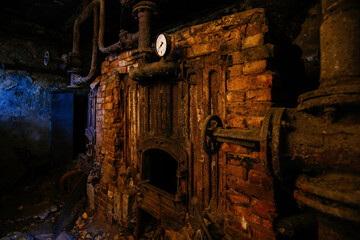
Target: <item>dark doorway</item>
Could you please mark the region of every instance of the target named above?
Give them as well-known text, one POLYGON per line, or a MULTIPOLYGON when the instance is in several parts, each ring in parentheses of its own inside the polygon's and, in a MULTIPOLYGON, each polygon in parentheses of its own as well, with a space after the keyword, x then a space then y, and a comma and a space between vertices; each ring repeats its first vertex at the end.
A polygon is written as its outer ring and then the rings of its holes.
POLYGON ((86 94, 76 94, 72 92, 68 92, 64 93, 53 93, 51 99, 51 123, 50 127, 51 135, 51 157, 53 163, 63 163, 68 162, 76 158, 77 154, 81 152, 85 152, 85 134, 87 106, 87 98, 86 94))
POLYGON ((168 153, 162 150, 158 149, 148 149, 144 154, 143 175, 143 179, 148 179, 150 184, 171 194, 175 195, 177 191, 177 178, 176 174, 178 169, 178 161, 168 153))

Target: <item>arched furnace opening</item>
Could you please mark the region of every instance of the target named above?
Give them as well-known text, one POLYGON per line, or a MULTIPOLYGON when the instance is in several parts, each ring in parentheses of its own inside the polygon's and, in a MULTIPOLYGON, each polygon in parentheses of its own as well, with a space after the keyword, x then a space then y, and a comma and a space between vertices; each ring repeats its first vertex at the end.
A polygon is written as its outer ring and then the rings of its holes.
POLYGON ((171 194, 175 195, 177 192, 178 181, 177 174, 178 166, 178 162, 173 156, 166 152, 162 150, 158 149, 150 149, 144 152, 143 177, 142 175, 143 180, 149 180, 148 183, 154 186, 171 194))

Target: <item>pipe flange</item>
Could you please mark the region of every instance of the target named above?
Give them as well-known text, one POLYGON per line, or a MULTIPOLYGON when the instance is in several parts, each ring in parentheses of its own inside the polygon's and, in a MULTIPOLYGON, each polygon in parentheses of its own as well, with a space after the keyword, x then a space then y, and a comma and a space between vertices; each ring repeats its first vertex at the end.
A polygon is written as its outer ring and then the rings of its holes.
POLYGON ((260 136, 260 153, 262 157, 260 158, 264 159, 264 162, 268 162, 271 157, 270 154, 271 150, 269 142, 271 142, 271 131, 269 131, 270 129, 272 116, 273 114, 272 108, 266 112, 266 113, 262 124, 260 136))
POLYGON ((283 116, 284 116, 285 108, 271 108, 266 114, 263 122, 260 137, 260 150, 263 158, 266 162, 271 163, 273 172, 276 177, 280 180, 282 180, 282 176, 280 160, 281 135, 283 116))
POLYGON ((273 172, 277 178, 282 179, 282 174, 280 162, 281 132, 282 127, 281 123, 282 121, 285 108, 274 108, 274 113, 272 119, 272 123, 271 148, 271 156, 273 172))
POLYGON ((329 172, 314 176, 309 176, 304 174, 299 176, 296 181, 296 185, 297 189, 294 194, 295 199, 300 203, 323 213, 351 221, 360 223, 360 176, 356 174, 336 172, 329 172))
POLYGON ((360 105, 360 85, 346 85, 344 86, 336 86, 320 89, 305 93, 299 96, 298 100, 299 104, 297 108, 299 111, 314 108, 330 106, 354 105, 360 105))
POLYGON ((158 13, 156 11, 155 5, 156 6, 154 2, 148 1, 142 1, 133 6, 133 17, 134 15, 135 19, 138 19, 138 13, 146 10, 152 12, 154 14, 158 13))
POLYGON ((213 154, 217 153, 221 146, 221 142, 220 142, 216 140, 214 135, 213 134, 215 129, 218 127, 222 128, 223 124, 219 116, 215 115, 209 115, 205 120, 201 128, 201 138, 203 147, 206 153, 210 155, 215 155, 213 154))

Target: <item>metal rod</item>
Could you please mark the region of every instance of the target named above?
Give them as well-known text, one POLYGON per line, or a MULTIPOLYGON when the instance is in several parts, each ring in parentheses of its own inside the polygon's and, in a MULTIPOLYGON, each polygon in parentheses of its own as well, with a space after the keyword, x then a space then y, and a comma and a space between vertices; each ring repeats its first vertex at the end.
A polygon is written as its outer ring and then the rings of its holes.
POLYGON ((240 145, 244 147, 253 148, 257 149, 259 147, 260 139, 260 128, 256 128, 249 130, 227 129, 220 128, 216 128, 213 133, 213 137, 214 136, 216 141, 224 143, 228 143, 233 144, 240 145))
POLYGON ((248 141, 259 142, 260 140, 260 128, 244 129, 245 130, 235 129, 230 129, 216 128, 214 131, 213 136, 214 136, 221 139, 230 139, 244 141, 248 141))
POLYGON ((259 150, 260 144, 261 132, 261 128, 256 127, 249 129, 224 129, 222 122, 219 116, 215 115, 211 115, 206 118, 201 127, 202 132, 201 134, 202 142, 205 152, 211 155, 215 154, 220 148, 222 143, 227 143, 239 145, 257 150, 259 150))

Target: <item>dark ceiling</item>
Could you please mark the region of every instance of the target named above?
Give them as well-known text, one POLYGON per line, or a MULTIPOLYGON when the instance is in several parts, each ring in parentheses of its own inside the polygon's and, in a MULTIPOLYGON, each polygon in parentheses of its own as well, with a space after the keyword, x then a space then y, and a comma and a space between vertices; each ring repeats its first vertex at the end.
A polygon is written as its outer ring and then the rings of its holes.
MULTIPOLYGON (((165 31, 171 28, 181 25, 188 25, 217 18, 223 15, 258 7, 266 7, 271 18, 290 36, 298 34, 301 23, 303 22, 309 8, 320 0, 211 0, 157 0, 158 14, 154 19, 153 26, 154 32, 165 31)), ((12 1, 2 1, 0 11, 0 29, 2 29, 20 22, 24 22, 37 25, 47 31, 55 31, 71 36, 72 32, 72 27, 77 15, 80 13, 84 3, 89 1, 82 0, 10 0, 12 1)), ((137 22, 132 18, 131 9, 124 9, 121 5, 119 0, 106 0, 106 34, 105 38, 109 41, 116 40, 117 34, 122 27, 130 32, 137 31, 137 22)), ((91 22, 84 26, 84 31, 91 36, 91 22)), ((21 31, 27 31, 26 28, 21 31)))
POLYGON ((81 11, 82 1, 78 0, 33 0, 29 1, 23 0, 12 0, 10 1, 3 1, 1 9, 2 12, 10 17, 12 17, 38 24, 42 26, 53 28, 62 28, 70 21, 74 18, 74 15, 81 11))
MULTIPOLYGON (((81 11, 85 2, 89 2, 90 1, 78 0, 12 0, 10 1, 4 1, 1 5, 0 12, 1 14, 11 18, 15 18, 37 24, 43 27, 50 28, 54 30, 59 30, 66 31, 71 30, 73 24, 76 17, 81 11)), ((169 23, 173 24, 177 21, 181 21, 193 14, 198 14, 210 9, 214 9, 234 3, 243 1, 229 0, 222 1, 214 0, 194 0, 184 0, 180 1, 170 0, 156 0, 157 3, 158 13, 155 19, 160 25, 169 23)), ((115 24, 114 19, 131 23, 131 9, 123 9, 119 0, 106 0, 106 6, 107 18, 112 18, 111 25, 115 24), (120 15, 126 15, 122 19, 120 15)))

